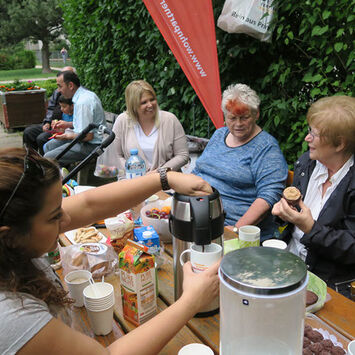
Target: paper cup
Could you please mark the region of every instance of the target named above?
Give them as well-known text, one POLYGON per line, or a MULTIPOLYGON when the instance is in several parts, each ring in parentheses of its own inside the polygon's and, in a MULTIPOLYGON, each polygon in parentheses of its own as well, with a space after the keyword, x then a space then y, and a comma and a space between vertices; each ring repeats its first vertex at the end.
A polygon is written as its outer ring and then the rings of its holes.
POLYGON ((265 240, 262 244, 263 247, 271 247, 279 249, 286 249, 287 247, 287 243, 281 240, 273 239, 268 239, 270 240, 265 240))
POLYGON ((78 307, 82 307, 84 304, 83 294, 83 290, 89 285, 89 280, 92 276, 91 272, 90 272, 86 270, 76 270, 71 272, 70 272, 66 275, 64 279, 68 287, 70 295, 71 298, 75 299, 75 301, 74 306, 78 307))
POLYGON ((238 233, 240 244, 240 248, 261 246, 260 245, 260 228, 256 226, 250 225, 246 225, 239 228, 238 233))
POLYGON ((180 349, 180 350, 178 353, 178 355, 214 355, 214 354, 213 350, 209 347, 203 344, 197 343, 191 343, 193 344, 189 344, 180 349))
POLYGON ((113 306, 112 304, 109 308, 102 310, 98 311, 94 311, 89 308, 86 307, 88 316, 93 330, 96 335, 105 335, 109 334, 112 330, 113 324, 113 306))
POLYGON ((85 306, 90 309, 95 308, 95 310, 107 308, 107 305, 114 304, 114 290, 113 286, 109 283, 103 282, 98 282, 93 285, 89 285, 85 287, 83 291, 84 301, 85 306))
POLYGON ((355 340, 351 341, 348 345, 348 354, 351 355, 355 355, 355 340))
POLYGON ((99 282, 92 285, 88 285, 83 291, 84 298, 84 302, 90 321, 93 330, 96 335, 106 335, 112 331, 113 313, 113 307, 115 303, 114 293, 114 289, 112 285, 108 283, 104 282, 99 282))

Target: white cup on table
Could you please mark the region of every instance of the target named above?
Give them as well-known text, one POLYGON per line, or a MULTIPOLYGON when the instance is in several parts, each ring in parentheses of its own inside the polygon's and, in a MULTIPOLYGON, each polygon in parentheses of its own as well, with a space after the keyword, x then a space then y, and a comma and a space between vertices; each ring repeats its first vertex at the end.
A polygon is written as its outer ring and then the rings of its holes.
POLYGON ((75 270, 70 272, 66 275, 64 279, 68 287, 70 295, 71 298, 75 299, 75 301, 74 306, 78 307, 82 307, 84 305, 83 292, 84 288, 89 285, 89 281, 92 276, 91 272, 86 270, 75 270))
POLYGON ((262 242, 262 246, 265 247, 271 247, 285 250, 287 247, 287 243, 281 240, 275 239, 269 239, 262 242))
POLYGON ((178 351, 178 355, 214 355, 214 354, 213 350, 209 347, 203 344, 197 343, 191 343, 181 348, 179 352, 178 351))
POLYGON ((355 340, 351 341, 348 345, 348 354, 351 355, 355 355, 355 340))
POLYGON ((253 247, 260 246, 260 233, 261 231, 259 227, 251 225, 244 225, 238 229, 238 235, 240 243, 240 248, 253 247))
POLYGON ((216 243, 212 243, 203 246, 194 244, 192 244, 190 248, 183 251, 180 256, 180 262, 182 266, 184 265, 183 256, 188 253, 190 253, 190 257, 192 268, 195 273, 199 273, 203 271, 216 262, 222 257, 222 246, 216 243))

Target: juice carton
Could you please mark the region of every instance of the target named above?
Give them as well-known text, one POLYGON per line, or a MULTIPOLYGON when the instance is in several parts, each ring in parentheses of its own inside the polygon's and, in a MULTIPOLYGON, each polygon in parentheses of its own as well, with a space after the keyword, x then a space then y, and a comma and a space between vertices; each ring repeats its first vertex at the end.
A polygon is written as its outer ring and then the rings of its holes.
POLYGON ((155 254, 159 253, 160 249, 160 243, 159 236, 155 230, 152 226, 142 226, 144 227, 135 228, 134 231, 134 241, 135 241, 148 247, 148 252, 151 254, 155 254))
POLYGON ((121 291, 123 306, 123 314, 124 318, 130 321, 137 326, 145 322, 151 318, 157 313, 156 290, 155 263, 154 256, 149 254, 147 247, 138 243, 128 240, 126 245, 119 255, 119 263, 121 287, 121 291))

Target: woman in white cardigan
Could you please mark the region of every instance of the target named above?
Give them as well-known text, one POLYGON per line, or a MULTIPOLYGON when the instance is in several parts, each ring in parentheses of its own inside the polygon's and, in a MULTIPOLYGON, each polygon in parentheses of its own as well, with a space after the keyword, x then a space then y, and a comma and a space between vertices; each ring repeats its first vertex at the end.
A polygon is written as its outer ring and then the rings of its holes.
POLYGON ((150 84, 143 80, 130 82, 125 91, 126 111, 118 116, 114 124, 113 129, 116 136, 113 146, 117 154, 119 160, 118 169, 124 169, 126 160, 130 157, 130 149, 137 148, 139 156, 145 160, 147 173, 153 172, 160 167, 165 167, 170 168, 175 171, 179 171, 183 165, 187 164, 189 157, 186 136, 183 128, 176 116, 169 112, 160 110, 157 101, 156 93, 150 84))

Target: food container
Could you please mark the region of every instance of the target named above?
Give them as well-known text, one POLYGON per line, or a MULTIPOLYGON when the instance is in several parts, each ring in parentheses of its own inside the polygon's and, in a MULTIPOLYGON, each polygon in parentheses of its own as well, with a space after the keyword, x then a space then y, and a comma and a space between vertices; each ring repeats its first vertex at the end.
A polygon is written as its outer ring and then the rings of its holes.
POLYGON ((171 243, 172 239, 171 234, 169 230, 169 219, 157 219, 146 216, 147 211, 155 208, 160 209, 165 206, 171 206, 171 198, 164 200, 159 200, 148 204, 142 207, 140 214, 142 221, 145 226, 152 226, 158 234, 160 238, 160 241, 167 243, 171 243))
POLYGON ((220 282, 220 353, 224 355, 235 355, 238 348, 238 354, 269 355, 298 355, 302 353, 302 344, 305 309, 305 297, 308 278, 306 265, 300 258, 284 250, 273 248, 254 247, 234 250, 223 257, 219 271, 220 282))
POLYGON ((318 331, 323 335, 324 339, 330 339, 333 343, 335 346, 339 346, 343 348, 345 352, 350 341, 350 340, 341 334, 336 330, 332 327, 326 323, 314 314, 307 314, 305 320, 305 324, 306 324, 310 325, 313 329, 318 331))

